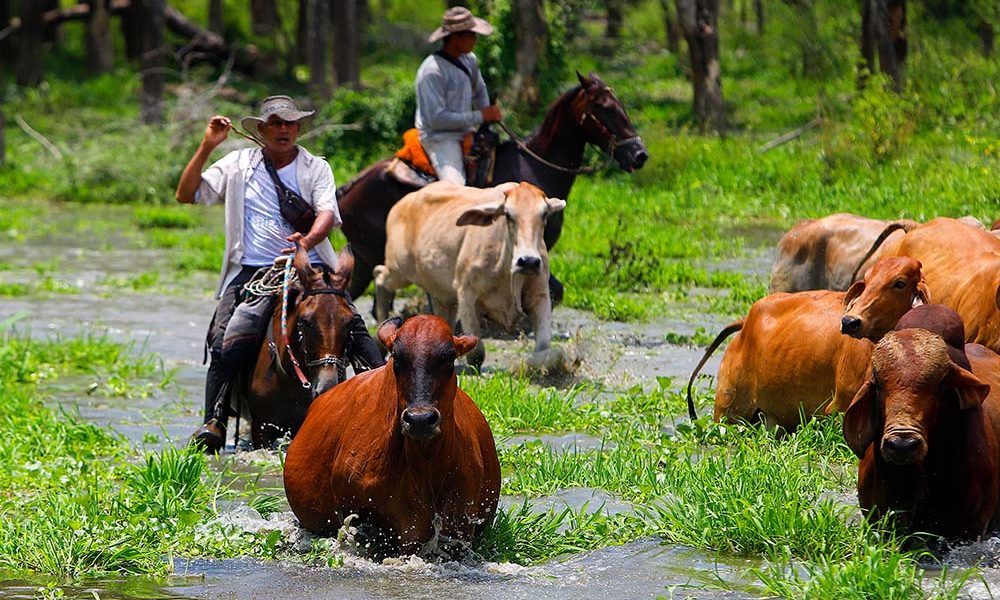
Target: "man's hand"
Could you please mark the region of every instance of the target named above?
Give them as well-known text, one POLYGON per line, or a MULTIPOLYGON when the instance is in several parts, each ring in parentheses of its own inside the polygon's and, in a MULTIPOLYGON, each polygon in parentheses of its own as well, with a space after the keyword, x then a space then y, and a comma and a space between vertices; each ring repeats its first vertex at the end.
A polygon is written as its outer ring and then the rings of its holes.
POLYGON ((292 242, 293 245, 282 250, 283 254, 294 254, 296 251, 296 243, 302 247, 307 252, 316 244, 306 236, 299 232, 295 232, 285 238, 287 241, 292 242))
POLYGON ((228 137, 228 133, 232 126, 230 119, 224 116, 216 115, 211 118, 206 128, 203 143, 213 147, 218 146, 228 137))
POLYGON ((498 122, 502 120, 502 114, 500 108, 496 105, 490 105, 481 110, 484 122, 490 123, 494 122, 498 122))

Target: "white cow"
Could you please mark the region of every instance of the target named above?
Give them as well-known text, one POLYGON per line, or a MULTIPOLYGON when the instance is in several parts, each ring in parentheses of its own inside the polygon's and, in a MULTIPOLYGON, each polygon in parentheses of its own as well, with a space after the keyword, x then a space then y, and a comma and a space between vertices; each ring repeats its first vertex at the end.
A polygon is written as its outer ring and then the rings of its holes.
MULTIPOLYGON (((404 197, 391 209, 386 222, 387 240, 384 265, 375 266, 376 315, 379 320, 387 319, 395 291, 414 282, 431 296, 435 313, 453 324, 460 320, 464 333, 479 336, 481 314, 511 330, 522 312, 529 315, 534 332, 536 353, 548 350, 551 342, 551 305, 548 286, 549 270, 547 250, 543 238, 546 219, 566 206, 565 200, 549 198, 536 186, 526 183, 506 183, 487 189, 466 187, 447 182, 436 182, 404 197)), ((486 354, 481 341, 466 359, 471 366, 479 368, 486 354)))

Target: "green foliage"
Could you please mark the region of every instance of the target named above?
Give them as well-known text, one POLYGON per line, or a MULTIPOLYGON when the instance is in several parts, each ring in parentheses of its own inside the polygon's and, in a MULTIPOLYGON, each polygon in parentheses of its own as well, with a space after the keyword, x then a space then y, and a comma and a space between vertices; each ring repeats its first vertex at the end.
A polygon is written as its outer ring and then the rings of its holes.
POLYGON ((335 128, 321 135, 320 146, 328 157, 335 157, 338 162, 351 161, 360 166, 389 155, 402 144, 402 133, 413 127, 415 110, 415 92, 411 83, 393 86, 387 89, 361 91, 339 88, 335 91, 329 103, 320 110, 319 119, 337 124, 357 125, 357 129, 335 128))

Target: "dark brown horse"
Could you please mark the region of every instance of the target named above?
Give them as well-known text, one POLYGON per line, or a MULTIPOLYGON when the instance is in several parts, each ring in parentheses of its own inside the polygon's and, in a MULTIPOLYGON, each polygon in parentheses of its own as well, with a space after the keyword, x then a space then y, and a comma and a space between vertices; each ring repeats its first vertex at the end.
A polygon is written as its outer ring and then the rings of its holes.
POLYGON ((339 255, 336 270, 331 272, 311 267, 307 252, 300 247, 295 254, 293 263, 299 281, 289 288, 285 335, 282 330, 282 301, 276 302, 266 340, 260 350, 247 394, 249 415, 252 425, 252 443, 255 448, 268 447, 285 435, 294 436, 303 422, 313 399, 343 380, 348 362, 345 356, 348 326, 354 314, 346 290, 355 264, 350 246, 345 246, 339 255))
MULTIPOLYGON (((614 91, 592 73, 586 77, 578 74, 580 84, 562 95, 550 107, 539 129, 524 141, 528 153, 514 141, 507 141, 497 148, 493 184, 525 181, 540 187, 549 198, 567 198, 577 174, 585 172, 581 167, 586 144, 593 144, 609 152, 623 169, 630 172, 641 168, 649 155, 614 91)), ((372 279, 372 268, 383 263, 386 239, 385 224, 390 209, 400 198, 418 188, 400 182, 384 172, 390 158, 371 166, 344 187, 339 203, 344 233, 356 252, 356 267, 351 279, 350 292, 355 298, 364 293, 372 279)), ((563 221, 563 212, 552 214, 547 223, 544 238, 550 250, 559 238, 563 221)), ((553 302, 561 298, 561 286, 554 291, 553 302)))

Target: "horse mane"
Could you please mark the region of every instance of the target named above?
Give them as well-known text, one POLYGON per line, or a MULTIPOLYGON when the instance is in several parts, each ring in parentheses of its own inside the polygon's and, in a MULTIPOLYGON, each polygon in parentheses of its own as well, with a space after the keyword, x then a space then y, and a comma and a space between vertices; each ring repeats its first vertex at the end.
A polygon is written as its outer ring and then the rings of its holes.
POLYGON ((582 88, 582 85, 576 85, 558 97, 551 105, 547 111, 540 127, 531 136, 533 141, 551 142, 555 137, 562 126, 563 120, 572 114, 571 104, 573 100, 582 88))

